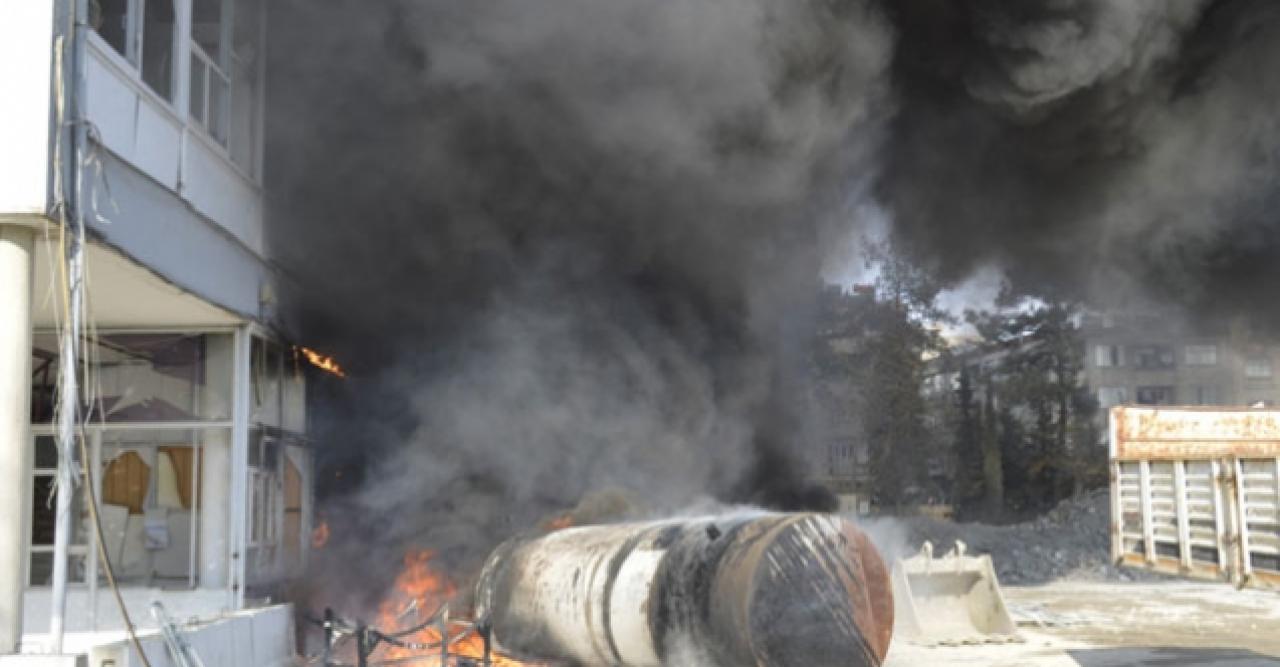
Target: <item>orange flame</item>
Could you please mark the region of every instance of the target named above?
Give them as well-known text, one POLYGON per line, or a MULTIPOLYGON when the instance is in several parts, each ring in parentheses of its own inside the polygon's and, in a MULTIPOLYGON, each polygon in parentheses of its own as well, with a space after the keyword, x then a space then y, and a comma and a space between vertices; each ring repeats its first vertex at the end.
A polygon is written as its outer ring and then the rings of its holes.
POLYGON ((346 373, 332 356, 325 355, 304 346, 296 346, 295 349, 299 352, 314 366, 329 373, 341 378, 346 378, 346 373))
POLYGON ((330 537, 330 529, 327 521, 322 521, 312 530, 311 541, 311 546, 315 549, 322 549, 327 543, 330 537))
POLYGON ((547 521, 544 525, 547 532, 553 532, 569 528, 574 526, 575 522, 574 518, 572 514, 564 514, 547 521))
MULTIPOLYGON (((431 561, 435 554, 429 550, 414 550, 405 555, 404 568, 398 576, 392 591, 379 605, 377 627, 390 634, 402 628, 412 627, 432 615, 455 596, 457 589, 442 573, 432 568, 431 561)), ((431 667, 441 667, 439 648, 430 651, 388 646, 380 652, 383 659, 406 658, 416 656, 421 658, 415 664, 431 667)), ((449 653, 450 658, 463 657, 479 660, 483 655, 483 638, 474 633, 450 646, 449 653)), ((431 644, 442 640, 439 624, 434 624, 402 639, 408 643, 431 644)), ((524 663, 496 653, 492 654, 492 665, 499 667, 537 667, 532 663, 524 663)), ((452 637, 460 634, 465 626, 454 622, 447 633, 452 637)))

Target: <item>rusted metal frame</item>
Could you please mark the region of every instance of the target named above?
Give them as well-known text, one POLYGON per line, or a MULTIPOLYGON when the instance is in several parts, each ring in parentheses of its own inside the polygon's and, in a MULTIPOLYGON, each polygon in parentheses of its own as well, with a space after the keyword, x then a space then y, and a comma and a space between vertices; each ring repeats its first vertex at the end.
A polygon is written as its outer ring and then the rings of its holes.
POLYGON ((1238 523, 1238 541, 1241 585, 1247 585, 1253 574, 1252 558, 1250 552, 1250 533, 1247 512, 1247 502, 1245 478, 1243 460, 1236 458, 1232 461, 1235 483, 1235 494, 1238 523))
POLYGON ((1110 495, 1112 516, 1111 541, 1112 563, 1119 563, 1124 555, 1123 505, 1122 492, 1123 483, 1122 466, 1120 462, 1113 458, 1111 468, 1112 481, 1115 492, 1110 495))
POLYGON ((1213 460, 1210 467, 1212 498, 1215 523, 1216 546, 1218 554, 1218 564, 1223 573, 1230 577, 1233 569, 1229 559, 1232 553, 1230 531, 1227 517, 1224 510, 1225 495, 1222 482, 1222 463, 1217 460, 1213 460))
POLYGON ((1151 496, 1150 461, 1140 461, 1140 497, 1144 552, 1147 563, 1155 564, 1157 554, 1155 546, 1151 496))
POLYGON ((1175 461, 1173 465, 1174 475, 1175 510, 1177 525, 1177 536, 1180 560, 1183 568, 1190 570, 1192 565, 1192 550, 1187 502, 1187 495, 1185 461, 1175 461))
POLYGON ((1223 570, 1217 566, 1210 563, 1194 562, 1190 569, 1184 570, 1179 559, 1158 555, 1154 563, 1149 563, 1142 554, 1128 554, 1120 559, 1120 565, 1164 573, 1189 577, 1203 580, 1222 581, 1225 575, 1223 570))

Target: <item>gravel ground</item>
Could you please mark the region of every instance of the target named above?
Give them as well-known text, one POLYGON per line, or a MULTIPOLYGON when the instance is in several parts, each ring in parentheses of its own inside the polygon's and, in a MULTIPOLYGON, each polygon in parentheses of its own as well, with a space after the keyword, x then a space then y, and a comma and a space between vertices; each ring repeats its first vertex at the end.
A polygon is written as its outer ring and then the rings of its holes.
MULTIPOLYGON (((937 556, 949 551, 957 540, 964 541, 970 554, 991 554, 1001 584, 1016 585, 1040 584, 1063 579, 1082 581, 1152 581, 1165 579, 1159 575, 1114 567, 1110 562, 1109 514, 1110 508, 1108 490, 1102 489, 1069 499, 1034 521, 1006 526, 996 526, 978 523, 962 524, 922 517, 906 519, 900 529, 908 551, 918 550, 923 541, 932 541, 937 556)), ((890 549, 890 557, 903 555, 900 549, 890 549)))

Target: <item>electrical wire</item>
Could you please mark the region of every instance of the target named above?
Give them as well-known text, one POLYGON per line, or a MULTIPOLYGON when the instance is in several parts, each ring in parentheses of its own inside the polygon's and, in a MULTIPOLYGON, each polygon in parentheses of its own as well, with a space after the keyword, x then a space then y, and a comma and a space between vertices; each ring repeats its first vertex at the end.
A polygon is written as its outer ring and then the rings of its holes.
MULTIPOLYGON (((66 130, 79 131, 77 126, 88 122, 82 115, 84 100, 76 100, 79 111, 76 118, 69 123, 66 115, 67 81, 66 53, 69 35, 73 37, 86 26, 78 22, 78 12, 73 10, 68 13, 66 33, 59 36, 55 46, 56 71, 55 92, 55 110, 58 130, 54 148, 54 206, 58 220, 57 261, 60 308, 54 308, 56 334, 60 342, 70 336, 72 350, 84 343, 80 331, 70 331, 72 319, 70 291, 71 287, 67 262, 68 199, 64 173, 66 130)), ((87 465, 83 470, 87 501, 94 526, 94 534, 101 567, 114 596, 132 646, 144 667, 152 667, 122 596, 104 539, 94 478, 94 465, 87 465)), ((88 386, 84 394, 90 398, 88 404, 101 403, 100 376, 96 371, 100 366, 96 342, 98 329, 92 319, 86 297, 89 275, 88 267, 82 256, 79 288, 83 291, 78 312, 90 338, 89 355, 76 355, 83 365, 81 371, 88 386)), ((86 237, 83 220, 83 169, 96 158, 92 148, 76 143, 72 164, 77 173, 75 193, 76 237, 79 252, 84 253, 86 237)), ((86 424, 77 420, 77 436, 81 461, 90 464, 86 443, 86 424)), ((73 465, 73 452, 62 451, 60 455, 63 465, 73 465)), ((61 419, 61 401, 57 400, 53 417, 55 423, 61 419)), ((52 239, 46 226, 45 233, 46 245, 51 244, 52 239)), ((60 386, 58 391, 68 391, 68 387, 60 386)), ((49 264, 55 263, 52 257, 46 257, 49 264)), ((67 488, 54 492, 74 492, 67 488)), ((98 577, 96 570, 87 576, 98 577)), ((98 409, 99 418, 103 418, 103 411, 98 409)), ((78 480, 80 475, 74 474, 71 479, 78 480)), ((85 57, 82 52, 72 57, 85 57)), ((92 201, 96 211, 96 195, 92 201)))

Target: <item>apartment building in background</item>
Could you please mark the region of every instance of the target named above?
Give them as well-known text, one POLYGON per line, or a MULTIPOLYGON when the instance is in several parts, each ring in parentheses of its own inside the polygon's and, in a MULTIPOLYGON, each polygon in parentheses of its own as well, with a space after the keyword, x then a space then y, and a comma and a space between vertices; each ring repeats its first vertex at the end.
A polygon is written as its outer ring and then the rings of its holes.
POLYGON ((1205 322, 1187 323, 1175 315, 1116 313, 1086 316, 1082 323, 1082 337, 1086 348, 1084 380, 1103 409, 1118 405, 1274 406, 1280 398, 1276 375, 1280 370, 1280 342, 1258 334, 1240 322, 1205 322))

